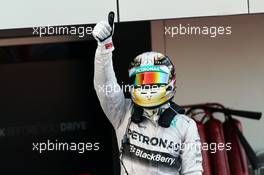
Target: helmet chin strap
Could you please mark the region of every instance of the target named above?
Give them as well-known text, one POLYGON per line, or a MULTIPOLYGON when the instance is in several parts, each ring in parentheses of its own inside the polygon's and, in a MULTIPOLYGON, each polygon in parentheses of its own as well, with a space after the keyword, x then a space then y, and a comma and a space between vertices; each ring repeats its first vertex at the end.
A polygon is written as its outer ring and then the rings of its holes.
POLYGON ((171 101, 170 101, 156 108, 144 108, 137 106, 134 105, 132 112, 131 121, 137 124, 143 121, 146 117, 152 120, 153 121, 157 121, 158 124, 163 127, 166 128, 170 127, 171 122, 176 114, 184 114, 185 112, 185 110, 176 104, 171 101))
POLYGON ((155 108, 143 108, 144 112, 148 117, 153 119, 155 120, 157 120, 153 118, 155 117, 159 117, 160 113, 162 113, 165 109, 169 108, 170 105, 168 101, 167 103, 164 104, 155 108))
POLYGON ((144 108, 144 112, 151 118, 156 114, 158 114, 159 108, 150 109, 146 108, 144 108))

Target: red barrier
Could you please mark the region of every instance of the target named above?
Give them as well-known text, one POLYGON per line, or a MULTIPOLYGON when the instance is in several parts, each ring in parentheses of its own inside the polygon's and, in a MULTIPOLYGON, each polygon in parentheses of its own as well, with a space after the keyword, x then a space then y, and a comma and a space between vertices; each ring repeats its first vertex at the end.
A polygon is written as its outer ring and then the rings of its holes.
MULTIPOLYGON (((208 150, 202 149, 203 167, 203 175, 212 175, 212 171, 210 159, 210 154, 208 150)), ((202 146, 203 144, 207 144, 206 133, 205 127, 203 123, 197 121, 197 126, 201 141, 202 146)))
MULTIPOLYGON (((225 144, 225 140, 224 135, 222 123, 218 120, 212 117, 205 123, 206 133, 207 139, 210 145, 212 143, 217 145, 221 144, 225 144)), ((216 152, 210 154, 211 159, 211 163, 213 172, 214 175, 230 175, 230 170, 228 160, 227 153, 225 149, 224 150, 216 149, 216 152)))
MULTIPOLYGON (((224 124, 224 130, 226 142, 230 142, 232 145, 232 149, 226 153, 228 153, 228 156, 229 162, 231 173, 231 174, 238 175, 249 175, 249 170, 247 164, 247 160, 244 148, 243 147, 239 140, 239 139, 234 129, 235 128, 232 128, 230 121, 226 120, 224 124)), ((240 122, 237 120, 233 119, 234 124, 242 131, 242 127, 240 122)))

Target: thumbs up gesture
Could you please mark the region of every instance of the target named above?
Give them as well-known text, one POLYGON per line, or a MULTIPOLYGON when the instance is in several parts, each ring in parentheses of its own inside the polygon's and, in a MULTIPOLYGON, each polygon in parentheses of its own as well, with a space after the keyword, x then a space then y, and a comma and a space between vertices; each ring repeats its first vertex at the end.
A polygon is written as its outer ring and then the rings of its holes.
POLYGON ((108 15, 108 21, 102 21, 98 23, 97 23, 92 32, 93 37, 97 40, 98 44, 98 47, 101 47, 102 51, 107 53, 107 52, 115 50, 112 42, 112 36, 114 32, 114 12, 110 12, 108 15))

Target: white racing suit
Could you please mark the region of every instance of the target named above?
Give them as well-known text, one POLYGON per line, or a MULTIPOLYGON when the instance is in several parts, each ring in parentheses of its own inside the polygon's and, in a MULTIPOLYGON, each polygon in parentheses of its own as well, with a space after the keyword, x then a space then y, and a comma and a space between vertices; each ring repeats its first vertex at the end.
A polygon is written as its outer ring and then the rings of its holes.
POLYGON ((106 53, 102 52, 104 46, 98 46, 95 57, 95 63, 94 86, 102 108, 104 112, 112 124, 115 129, 119 148, 122 146, 122 140, 125 134, 128 133, 129 143, 124 145, 123 148, 121 159, 124 166, 121 165, 121 175, 126 175, 125 168, 129 175, 177 175, 181 174, 186 175, 202 175, 202 160, 200 148, 200 140, 195 122, 187 116, 180 114, 176 114, 169 128, 164 128, 158 125, 157 120, 159 115, 155 114, 151 118, 146 115, 146 119, 142 122, 138 124, 129 121, 131 116, 131 112, 133 105, 130 99, 125 99, 123 92, 117 82, 113 68, 112 61, 112 52, 106 53), (183 144, 188 145, 183 148, 179 146, 183 144))

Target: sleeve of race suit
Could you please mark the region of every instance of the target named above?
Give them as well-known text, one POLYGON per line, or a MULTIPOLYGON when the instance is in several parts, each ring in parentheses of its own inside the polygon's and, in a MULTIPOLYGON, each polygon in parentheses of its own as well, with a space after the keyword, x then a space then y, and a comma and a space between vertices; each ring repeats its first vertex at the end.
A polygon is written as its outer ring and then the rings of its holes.
POLYGON ((184 143, 182 149, 181 157, 182 161, 182 169, 181 173, 184 175, 202 175, 203 170, 202 163, 201 145, 200 136, 199 136, 197 127, 195 121, 191 120, 190 119, 188 129, 187 127, 184 143))
POLYGON ((114 127, 116 129, 119 125, 121 121, 125 114, 125 98, 123 92, 120 87, 117 81, 113 67, 112 58, 112 52, 114 49, 114 47, 112 43, 112 40, 110 40, 104 44, 98 44, 98 45, 95 56, 94 65, 94 87, 102 108, 104 112, 114 127))

